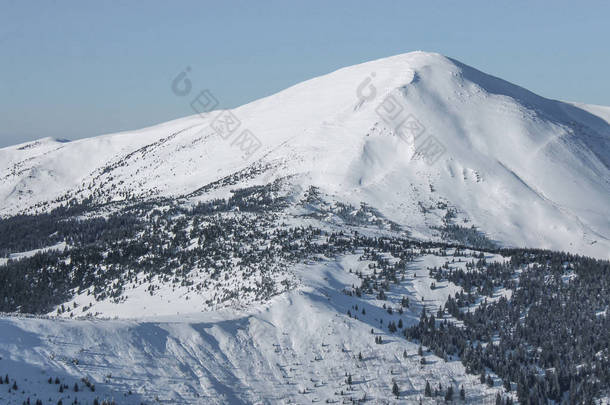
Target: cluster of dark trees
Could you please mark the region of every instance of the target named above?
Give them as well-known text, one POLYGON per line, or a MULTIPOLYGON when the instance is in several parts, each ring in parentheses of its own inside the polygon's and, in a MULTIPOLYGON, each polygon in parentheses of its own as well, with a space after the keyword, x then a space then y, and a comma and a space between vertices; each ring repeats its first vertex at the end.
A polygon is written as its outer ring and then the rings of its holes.
MULTIPOLYGON (((187 286, 192 292, 215 290, 216 296, 209 306, 247 295, 254 300, 263 300, 290 287, 285 278, 280 285, 273 276, 287 271, 289 265, 322 256, 330 257, 364 248, 365 255, 383 251, 401 257, 401 262, 395 266, 381 260, 380 269, 385 279, 396 281, 396 270, 413 257, 412 248, 420 243, 398 238, 363 236, 356 231, 331 233, 312 227, 278 227, 278 213, 290 204, 286 195, 279 192, 279 184, 272 184, 234 190, 230 198, 203 202, 193 206, 183 206, 177 201, 160 199, 133 203, 120 209, 111 210, 107 207, 87 206, 87 202, 63 206, 48 213, 0 219, 0 245, 6 253, 32 250, 63 242, 69 246, 65 251, 47 251, 19 260, 9 260, 0 273, 0 311, 45 314, 84 291, 97 301, 108 299, 120 302, 126 287, 156 280, 161 284, 187 286), (254 282, 237 288, 229 283, 231 275, 241 270, 254 282), (208 275, 207 280, 196 284, 192 279, 195 271, 208 275)), ((58 310, 84 316, 89 308, 64 307, 58 310)), ((384 289, 377 285, 364 285, 368 289, 378 289, 382 295, 384 289)), ((152 295, 158 287, 151 285, 148 289, 152 295)), ((370 208, 362 207, 363 212, 370 212, 370 208)))
MULTIPOLYGON (((0 376, 0 386, 5 384, 8 388, 9 393, 13 392, 15 393, 19 392, 23 395, 32 395, 23 400, 23 405, 42 405, 43 401, 40 397, 43 396, 35 393, 30 393, 31 390, 27 388, 28 378, 25 379, 22 384, 18 384, 16 379, 10 378, 8 373, 3 377, 0 376), (38 397, 37 399, 31 399, 34 397, 38 397)), ((71 392, 77 393, 82 391, 83 387, 76 382, 71 387, 67 384, 61 381, 59 377, 49 377, 47 381, 48 384, 57 386, 57 392, 61 394, 71 392)), ((96 397, 93 400, 92 405, 114 405, 117 403, 113 400, 101 400, 96 397)), ((95 385, 87 378, 80 379, 90 392, 95 392, 95 385)), ((64 402, 61 398, 57 400, 56 405, 70 404, 79 404, 81 403, 75 395, 74 398, 71 402, 64 402)), ((52 398, 48 398, 44 403, 49 403, 52 398)))
MULTIPOLYGON (((435 253, 448 258, 444 266, 429 268, 429 275, 438 282, 449 281, 464 288, 436 312, 428 313, 424 307, 418 324, 401 332, 409 339, 420 342, 441 358, 456 356, 461 359, 469 373, 481 375, 481 383, 494 387, 494 380, 488 372, 498 375, 506 391, 516 392, 520 402, 526 404, 558 403, 591 404, 610 393, 610 262, 559 252, 531 249, 492 249, 487 253, 498 253, 510 259, 504 263, 486 261, 483 252, 468 252, 458 247, 450 257, 442 246, 435 253), (465 264, 464 269, 451 265, 456 262, 465 264), (513 294, 503 295, 508 289, 513 294)), ((346 293, 360 296, 367 294, 386 301, 393 286, 404 280, 405 265, 415 257, 412 248, 417 247, 425 254, 431 252, 432 246, 400 246, 398 254, 393 247, 393 241, 382 242, 364 249, 361 259, 373 261, 368 274, 357 273, 363 282, 346 293), (392 263, 387 258, 387 251, 400 260, 392 263)), ((513 403, 510 396, 498 396, 497 404, 513 403)), ((399 329, 394 321, 386 322, 389 332, 394 333, 399 329)), ((403 297, 395 312, 408 304, 403 297)), ((390 315, 392 306, 384 305, 390 315)))
MULTIPOLYGON (((189 207, 167 200, 138 202, 102 216, 84 203, 62 207, 45 214, 0 219, 0 249, 4 254, 41 248, 63 241, 70 247, 65 251, 49 251, 0 266, 0 312, 44 313, 85 290, 97 300, 109 298, 120 301, 126 285, 157 279, 161 284, 186 286, 194 292, 216 290, 216 303, 248 294, 263 301, 290 285, 279 286, 273 276, 286 270, 291 264, 347 253, 361 252, 360 260, 371 260, 367 274, 358 273, 362 283, 345 292, 358 296, 369 295, 386 300, 393 286, 405 281, 407 267, 418 255, 430 252, 447 257, 446 265, 430 269, 430 275, 438 282, 447 280, 462 287, 463 291, 450 298, 436 314, 423 311, 418 325, 404 329, 401 321, 386 323, 393 333, 401 330, 407 338, 420 342, 441 357, 459 356, 470 373, 480 374, 484 384, 494 384, 490 371, 499 376, 507 390, 516 390, 521 403, 536 404, 551 400, 569 403, 589 403, 610 390, 610 322, 608 316, 610 301, 610 263, 564 253, 522 249, 498 249, 474 228, 462 228, 447 221, 444 228, 454 239, 466 241, 464 245, 416 241, 392 236, 368 237, 347 226, 343 232, 331 233, 315 227, 278 226, 279 213, 291 203, 276 183, 235 190, 230 198, 213 200, 189 207), (232 287, 225 282, 240 268, 248 276, 257 275, 254 286, 232 287), (474 245, 512 259, 504 263, 487 263, 482 252, 467 251, 474 245), (195 284, 191 276, 195 271, 208 273, 206 281, 195 284), (450 265, 457 260, 466 262, 465 271, 450 265), (512 291, 510 298, 496 296, 502 288, 512 291), (453 258, 445 252, 454 247, 453 258)), ((328 209, 348 223, 373 225, 388 226, 371 208, 363 206, 358 210, 345 206, 325 207, 311 189, 304 203, 320 211, 328 209)), ((405 296, 400 301, 386 307, 389 314, 400 314, 411 305, 405 296)))
MULTIPOLYGON (((235 268, 233 259, 239 259, 240 265, 261 276, 255 291, 258 298, 267 298, 277 291, 270 274, 285 267, 278 265, 278 256, 285 252, 288 259, 297 239, 312 240, 318 232, 312 228, 269 232, 275 211, 283 207, 283 197, 274 197, 274 186, 236 190, 230 199, 201 203, 193 207, 185 208, 174 204, 160 208, 149 203, 136 204, 105 216, 98 216, 77 211, 60 208, 47 214, 20 216, 0 220, 0 243, 5 253, 25 251, 49 246, 61 241, 70 247, 65 251, 48 251, 18 260, 9 260, 0 273, 0 311, 18 311, 26 313, 45 313, 55 306, 86 290, 94 295, 96 300, 108 298, 119 300, 127 283, 142 282, 141 275, 145 274, 148 282, 156 275, 164 282, 190 286, 189 273, 196 268, 209 272, 212 280, 222 281, 222 276, 235 268), (262 250, 258 247, 271 242, 272 246, 262 250), (196 246, 188 245, 197 240, 196 246)), ((236 293, 227 288, 222 300, 230 299, 236 293)), ((209 287, 204 285, 192 286, 194 290, 209 287)))
POLYGON ((558 403, 581 404, 593 404, 595 399, 608 394, 610 387, 610 320, 608 313, 610 302, 610 262, 556 252, 515 249, 503 252, 511 257, 511 261, 503 264, 480 261, 471 266, 468 272, 443 268, 430 270, 437 279, 446 278, 463 287, 465 292, 450 298, 437 316, 423 311, 418 325, 404 330, 406 338, 419 341, 441 357, 452 355, 459 356, 469 372, 481 375, 481 381, 493 385, 493 379, 484 376, 490 370, 500 377, 506 390, 516 389, 519 401, 524 404, 558 403), (503 295, 492 300, 486 300, 503 287, 513 290, 509 300, 503 295))

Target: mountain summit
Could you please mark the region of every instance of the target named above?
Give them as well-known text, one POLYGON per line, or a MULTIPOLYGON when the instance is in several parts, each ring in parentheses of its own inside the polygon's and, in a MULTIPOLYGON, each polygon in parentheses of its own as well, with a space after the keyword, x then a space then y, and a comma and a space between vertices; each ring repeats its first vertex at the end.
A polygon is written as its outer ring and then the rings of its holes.
POLYGON ((440 55, 416 52, 345 68, 232 110, 220 110, 212 92, 192 89, 184 71, 171 82, 171 89, 198 113, 192 116, 141 130, 69 142, 49 138, 0 150, 0 363, 1 403, 54 402, 145 404, 422 403, 607 403, 610 391, 610 261, 587 257, 607 258, 610 251, 610 108, 551 101, 440 55))
MULTIPOLYGON (((603 258, 610 258, 610 108, 550 100, 436 53, 412 52, 348 67, 295 85, 278 93, 231 110, 219 111, 211 93, 193 91, 183 97, 199 114, 143 129, 69 142, 48 139, 0 149, 0 212, 3 216, 46 211, 71 201, 86 201, 97 204, 163 197, 172 197, 195 202, 230 195, 230 189, 267 184, 279 179, 301 191, 313 186, 337 200, 356 205, 365 203, 416 238, 441 239, 440 228, 449 220, 460 227, 476 229, 501 246, 552 248, 603 258)), ((171 86, 180 86, 180 76, 171 86)))

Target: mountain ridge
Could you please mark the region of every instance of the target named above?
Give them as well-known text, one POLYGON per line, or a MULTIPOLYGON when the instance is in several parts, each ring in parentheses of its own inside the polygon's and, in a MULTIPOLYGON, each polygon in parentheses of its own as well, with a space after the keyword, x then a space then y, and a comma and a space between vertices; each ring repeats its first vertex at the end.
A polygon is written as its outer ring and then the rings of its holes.
POLYGON ((206 109, 199 114, 141 130, 64 143, 49 138, 0 151, 0 327, 0 384, 0 403, 16 404, 45 401, 91 403, 269 404, 282 403, 501 403, 608 403, 610 359, 610 261, 583 256, 608 256, 608 166, 605 157, 609 135, 605 108, 554 102, 436 54, 416 52, 349 67, 232 110, 214 111, 213 93, 183 94, 183 101, 206 109))
POLYGON ((362 201, 378 208, 390 219, 409 228, 415 236, 432 237, 431 227, 440 225, 439 219, 423 213, 417 206, 447 202, 461 214, 459 219, 473 225, 504 245, 559 249, 608 258, 610 247, 610 127, 607 121, 590 112, 604 108, 586 107, 550 100, 439 54, 412 52, 352 66, 295 85, 280 92, 228 111, 242 124, 227 141, 212 128, 221 111, 209 111, 146 128, 65 143, 50 140, 21 151, 10 148, 0 150, 1 178, 0 197, 4 202, 0 214, 5 216, 23 212, 23 207, 52 207, 51 201, 107 197, 111 190, 131 196, 183 196, 237 172, 265 169, 254 182, 294 175, 302 189, 312 184, 357 206, 362 201), (424 131, 420 139, 400 133, 396 124, 379 115, 380 107, 389 98, 415 119, 424 131), (430 140, 445 150, 439 160, 428 166, 418 144, 430 140), (260 142, 260 148, 243 160, 241 130, 246 129, 260 142))

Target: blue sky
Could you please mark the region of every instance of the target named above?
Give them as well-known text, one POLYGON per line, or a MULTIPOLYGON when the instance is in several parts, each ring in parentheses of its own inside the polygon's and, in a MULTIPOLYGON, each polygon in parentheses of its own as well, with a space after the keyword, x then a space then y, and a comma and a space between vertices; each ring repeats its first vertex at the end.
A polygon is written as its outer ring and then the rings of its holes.
POLYGON ((232 1, 12 1, 0 0, 0 147, 48 136, 73 139, 142 127, 192 114, 188 103, 171 92, 171 80, 187 66, 191 67, 190 77, 195 89, 211 89, 223 107, 233 107, 273 93, 296 83, 348 65, 415 50, 440 52, 486 72, 513 82, 549 98, 610 105, 610 46, 609 1, 520 1, 502 2, 478 1, 232 1))

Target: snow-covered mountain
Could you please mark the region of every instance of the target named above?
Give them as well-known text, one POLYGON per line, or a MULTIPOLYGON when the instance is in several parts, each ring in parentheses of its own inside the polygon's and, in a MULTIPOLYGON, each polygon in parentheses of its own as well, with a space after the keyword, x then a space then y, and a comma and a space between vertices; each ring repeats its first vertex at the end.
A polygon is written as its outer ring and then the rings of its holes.
POLYGON ((44 139, 0 150, 0 315, 0 403, 170 404, 421 403, 497 404, 528 403, 610 404, 610 261, 610 243, 610 108, 552 101, 437 54, 413 52, 342 69, 232 110, 220 112, 212 92, 184 90, 184 73, 176 77, 171 88, 198 114, 145 129, 75 141, 44 139))
MULTIPOLYGON (((56 206, 52 202, 91 197, 98 201, 124 198, 161 196, 202 197, 195 191, 238 173, 245 174, 240 181, 216 190, 219 196, 238 184, 264 184, 290 175, 291 182, 305 189, 311 184, 343 201, 356 205, 365 202, 379 210, 385 217, 405 227, 416 237, 432 238, 437 234, 432 228, 441 225, 440 213, 426 208, 444 203, 455 210, 457 223, 475 226, 501 245, 548 248, 610 258, 610 108, 566 103, 550 100, 438 54, 414 52, 348 67, 294 86, 276 94, 229 111, 205 112, 145 129, 70 142, 46 139, 0 150, 0 212, 3 216, 56 206), (241 123, 235 132, 227 117, 241 123)), ((193 93, 183 98, 200 112, 214 106, 211 96, 193 93)))
MULTIPOLYGON (((118 404, 158 403, 188 404, 302 404, 315 402, 348 403, 366 398, 372 403, 416 403, 420 397, 428 404, 436 403, 423 395, 426 383, 454 387, 456 400, 460 387, 464 387, 469 403, 494 403, 496 392, 501 392, 501 382, 495 375, 496 389, 480 383, 478 377, 467 374, 462 364, 455 357, 445 361, 429 352, 418 356, 418 345, 401 337, 385 334, 379 320, 389 317, 381 301, 360 301, 340 291, 347 286, 360 280, 347 270, 366 271, 370 261, 359 261, 355 255, 345 257, 337 263, 323 263, 313 266, 298 266, 294 271, 304 279, 302 287, 245 310, 230 310, 125 320, 81 320, 14 318, 0 319, 0 364, 25 392, 5 395, 0 385, 0 402, 20 404, 27 397, 57 400, 70 394, 81 401, 91 401, 95 398, 116 399, 118 404), (69 387, 63 395, 57 392, 57 386, 46 381, 58 378, 69 387), (401 400, 392 400, 391 388, 394 380, 400 386, 401 400), (81 377, 93 381, 97 387, 94 393, 81 383, 81 377), (75 382, 81 387, 79 393, 71 392, 75 382), (377 337, 383 337, 383 344, 374 343, 377 337), (345 383, 349 375, 354 384, 345 383), (351 310, 356 318, 345 314, 351 310), (428 363, 422 366, 421 357, 428 363)), ((391 300, 398 300, 401 292, 414 299, 418 294, 428 297, 425 304, 429 310, 441 304, 455 289, 448 283, 439 283, 439 290, 429 290, 431 278, 422 276, 410 288, 400 289, 391 300)), ((444 261, 440 257, 426 255, 411 271, 444 261)), ((405 315, 406 324, 415 323, 417 316, 405 315)), ((187 305, 182 304, 181 309, 188 312, 187 305)))

